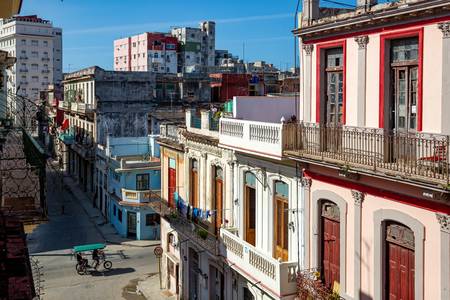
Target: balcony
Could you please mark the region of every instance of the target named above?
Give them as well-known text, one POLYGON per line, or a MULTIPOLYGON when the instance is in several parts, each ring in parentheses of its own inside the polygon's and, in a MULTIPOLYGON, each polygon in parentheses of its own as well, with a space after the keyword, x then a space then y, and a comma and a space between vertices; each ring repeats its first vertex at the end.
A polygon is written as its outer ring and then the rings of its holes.
POLYGON ((71 103, 70 104, 70 109, 71 111, 76 113, 77 111, 78 113, 78 103, 74 102, 73 102, 71 103))
POLYGON ((58 104, 58 108, 62 110, 69 110, 70 104, 69 102, 65 101, 60 101, 58 104))
POLYGON ((383 173, 387 175, 429 182, 445 186, 449 186, 449 136, 423 133, 408 133, 394 132, 376 128, 340 127, 329 127, 313 123, 290 123, 283 126, 283 143, 286 157, 308 159, 341 165, 346 168, 350 167, 375 172, 383 173))
POLYGON ((220 121, 219 142, 220 146, 242 152, 256 154, 265 157, 278 159, 282 159, 282 133, 283 125, 281 124, 242 120, 227 118, 221 118, 220 121))
POLYGON ((93 112, 93 104, 79 103, 77 105, 77 110, 76 110, 78 113, 85 114, 93 112))
POLYGON ((122 188, 122 201, 124 201, 134 203, 148 203, 154 201, 158 201, 159 199, 159 194, 155 192, 157 191, 145 190, 142 191, 132 190, 122 188))
POLYGON ((276 297, 281 297, 297 293, 297 262, 282 262, 268 256, 257 249, 234 234, 232 230, 221 228, 220 233, 222 243, 220 247, 220 255, 224 257, 232 268, 243 274, 245 277, 249 277, 266 289, 272 291, 276 297))
POLYGON ((197 243, 200 247, 214 255, 218 255, 217 239, 215 235, 197 223, 189 220, 187 216, 180 212, 175 207, 171 207, 166 200, 159 196, 158 201, 151 201, 148 205, 176 230, 178 234, 184 235, 184 239, 188 239, 193 242, 197 243))

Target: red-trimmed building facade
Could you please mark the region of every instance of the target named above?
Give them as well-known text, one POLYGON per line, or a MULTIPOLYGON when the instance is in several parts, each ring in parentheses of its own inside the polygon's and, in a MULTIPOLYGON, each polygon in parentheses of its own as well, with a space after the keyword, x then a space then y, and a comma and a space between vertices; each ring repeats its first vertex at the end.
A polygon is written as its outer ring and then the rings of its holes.
POLYGON ((299 124, 286 124, 284 130, 284 152, 303 172, 305 219, 305 271, 300 274, 315 274, 325 286, 336 291, 346 299, 450 299, 450 201, 449 192, 450 76, 450 1, 428 0, 406 0, 380 4, 372 0, 358 0, 354 10, 319 7, 319 1, 304 0, 300 26, 294 31, 301 43, 301 94, 299 124))

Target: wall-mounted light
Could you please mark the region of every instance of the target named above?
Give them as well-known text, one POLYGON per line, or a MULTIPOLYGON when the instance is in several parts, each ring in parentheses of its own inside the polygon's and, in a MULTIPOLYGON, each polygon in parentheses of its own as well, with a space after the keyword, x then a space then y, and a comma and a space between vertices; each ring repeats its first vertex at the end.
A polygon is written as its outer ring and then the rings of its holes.
POLYGON ((295 225, 293 221, 292 221, 288 223, 288 228, 291 230, 295 232, 295 225))

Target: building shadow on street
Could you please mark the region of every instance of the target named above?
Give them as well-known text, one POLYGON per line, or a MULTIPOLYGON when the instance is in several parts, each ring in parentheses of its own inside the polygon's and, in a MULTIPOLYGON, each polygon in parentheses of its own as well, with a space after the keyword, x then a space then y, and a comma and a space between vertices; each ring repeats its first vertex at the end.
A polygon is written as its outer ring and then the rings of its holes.
POLYGON ((98 277, 103 277, 120 275, 130 273, 135 272, 135 269, 130 267, 126 268, 112 268, 111 270, 97 271, 91 271, 90 274, 91 276, 98 277))

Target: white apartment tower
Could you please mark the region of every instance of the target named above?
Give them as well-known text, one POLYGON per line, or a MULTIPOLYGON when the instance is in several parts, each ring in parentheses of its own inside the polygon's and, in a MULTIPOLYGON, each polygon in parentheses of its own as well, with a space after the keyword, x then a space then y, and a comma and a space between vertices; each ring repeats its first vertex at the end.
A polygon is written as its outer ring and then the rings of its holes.
MULTIPOLYGON (((9 94, 16 93, 33 101, 39 99, 39 92, 47 88, 49 84, 59 84, 62 80, 62 29, 53 27, 51 22, 33 15, 31 16, 18 16, 7 19, 0 19, 0 49, 8 52, 11 56, 15 56, 17 59, 16 65, 7 72, 7 90, 9 94)), ((15 109, 15 107, 9 107, 15 109)))
POLYGON ((185 27, 173 28, 171 31, 172 36, 176 37, 180 44, 180 49, 178 53, 178 58, 179 72, 186 71, 186 68, 199 67, 210 67, 215 65, 215 22, 209 21, 200 22, 199 28, 185 27))

